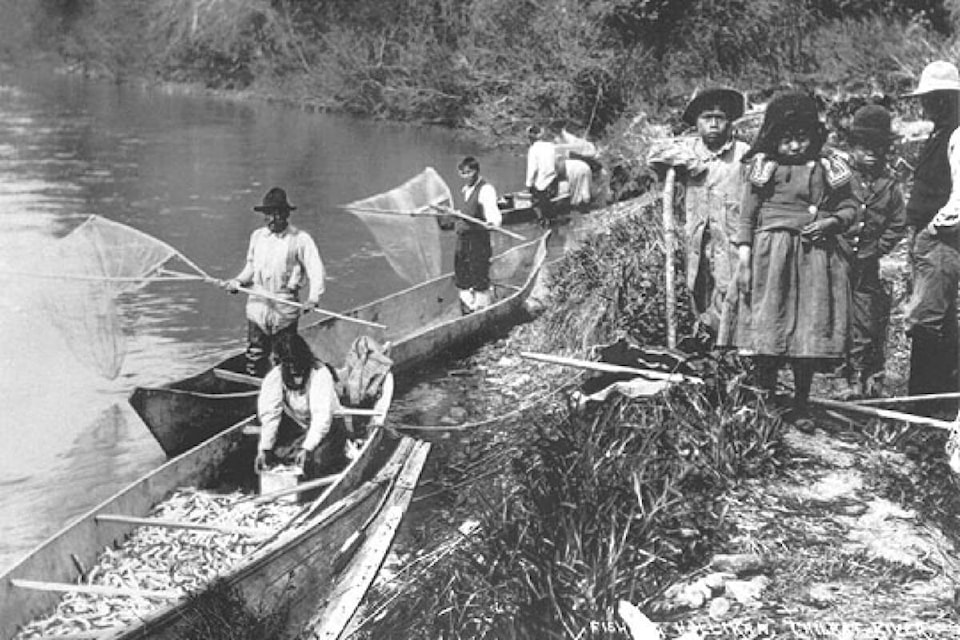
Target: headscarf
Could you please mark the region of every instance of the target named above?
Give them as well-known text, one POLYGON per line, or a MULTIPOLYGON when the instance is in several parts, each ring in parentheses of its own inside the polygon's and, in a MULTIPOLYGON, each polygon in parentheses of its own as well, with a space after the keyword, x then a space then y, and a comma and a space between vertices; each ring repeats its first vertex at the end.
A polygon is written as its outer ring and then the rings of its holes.
POLYGON ((776 94, 768 104, 761 127, 755 141, 743 158, 745 162, 760 153, 777 160, 780 137, 787 131, 801 130, 809 134, 811 143, 806 155, 798 161, 804 162, 819 155, 826 140, 826 127, 820 120, 817 104, 813 97, 803 92, 791 91, 776 94))

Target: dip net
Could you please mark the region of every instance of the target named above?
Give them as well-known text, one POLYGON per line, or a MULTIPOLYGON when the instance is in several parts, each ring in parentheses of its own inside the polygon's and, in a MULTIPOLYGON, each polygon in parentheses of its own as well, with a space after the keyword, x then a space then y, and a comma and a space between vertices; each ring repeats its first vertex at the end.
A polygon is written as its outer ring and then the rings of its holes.
POLYGON ((126 352, 126 337, 118 304, 120 296, 137 290, 152 281, 175 279, 202 280, 211 278, 171 246, 156 238, 125 225, 92 215, 82 224, 54 244, 44 256, 45 266, 57 272, 29 274, 44 279, 46 286, 42 287, 42 303, 44 311, 62 335, 67 346, 79 361, 108 379, 115 379, 120 373, 126 352), (175 256, 196 272, 191 274, 167 271, 163 266, 175 256))
POLYGON ((437 210, 451 207, 453 203, 451 191, 440 175, 430 166, 423 171, 399 186, 389 191, 343 205, 345 209, 357 216, 369 229, 394 271, 408 283, 414 284, 438 277, 441 273, 441 259, 440 230, 436 217, 437 210))

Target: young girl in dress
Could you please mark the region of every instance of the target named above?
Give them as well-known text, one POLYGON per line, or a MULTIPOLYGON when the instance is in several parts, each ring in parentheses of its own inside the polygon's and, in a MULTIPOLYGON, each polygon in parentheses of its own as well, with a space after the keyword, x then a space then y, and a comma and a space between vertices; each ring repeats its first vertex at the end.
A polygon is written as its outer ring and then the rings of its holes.
POLYGON ((734 341, 743 354, 755 357, 759 385, 773 398, 779 369, 786 362, 792 366, 795 388, 792 418, 799 427, 811 428, 808 402, 813 373, 843 359, 846 350, 850 299, 847 257, 842 249, 840 234, 857 222, 859 208, 850 191, 851 171, 841 158, 822 153, 826 134, 813 98, 797 91, 776 95, 769 104, 756 141, 743 159, 748 165, 741 206, 740 224, 734 240, 739 252, 738 285, 741 295, 738 331, 734 341))

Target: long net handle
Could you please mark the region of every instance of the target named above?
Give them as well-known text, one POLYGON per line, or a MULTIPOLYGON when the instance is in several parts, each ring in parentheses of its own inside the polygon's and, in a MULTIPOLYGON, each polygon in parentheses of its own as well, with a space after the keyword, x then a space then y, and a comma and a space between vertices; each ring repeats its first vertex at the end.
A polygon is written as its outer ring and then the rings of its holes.
MULTIPOLYGON (((236 289, 246 294, 252 296, 260 297, 291 306, 307 311, 315 311, 321 313, 347 321, 379 329, 386 329, 386 326, 382 324, 364 320, 324 309, 316 308, 309 308, 305 305, 299 302, 286 299, 276 295, 241 286, 236 289)), ((166 270, 165 272, 180 279, 187 280, 197 280, 207 282, 219 286, 223 286, 226 281, 214 278, 207 275, 199 276, 173 271, 166 270)))
POLYGON ((436 204, 429 204, 425 209, 411 210, 395 210, 370 207, 361 207, 350 205, 340 205, 341 208, 350 209, 366 213, 404 215, 414 216, 421 215, 425 215, 437 217, 445 215, 450 215, 483 227, 491 231, 500 233, 521 241, 527 241, 526 237, 499 227, 491 225, 480 220, 466 215, 450 207, 436 204))
POLYGON ((439 212, 439 215, 451 215, 455 217, 483 227, 490 231, 494 231, 515 239, 523 241, 527 240, 527 238, 519 234, 507 230, 497 226, 494 226, 472 217, 450 207, 441 205, 428 205, 433 209, 439 212))

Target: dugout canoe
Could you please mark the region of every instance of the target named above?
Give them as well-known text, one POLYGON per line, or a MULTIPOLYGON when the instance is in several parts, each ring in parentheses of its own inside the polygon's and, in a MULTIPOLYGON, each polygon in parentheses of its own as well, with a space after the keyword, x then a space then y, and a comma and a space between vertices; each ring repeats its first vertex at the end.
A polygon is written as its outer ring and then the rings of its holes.
MULTIPOLYGON (((502 218, 502 224, 509 225, 535 221, 536 217, 529 192, 523 191, 502 194, 498 200, 498 205, 502 218)), ((570 210, 570 198, 569 193, 562 193, 552 199, 554 211, 561 214, 570 210)))
MULTIPOLYGON (((146 614, 107 628, 95 628, 89 620, 69 618, 69 624, 77 625, 70 637, 103 640, 169 640, 206 636, 191 625, 211 622, 209 614, 218 594, 229 594, 232 603, 240 602, 246 611, 275 615, 286 639, 297 637, 305 628, 323 623, 326 638, 339 638, 379 569, 411 498, 429 450, 429 444, 388 434, 382 426, 373 427, 359 454, 320 495, 298 507, 290 520, 265 532, 255 548, 239 555, 237 563, 189 594, 150 595, 118 583, 108 575, 91 570, 105 548, 117 548, 137 530, 145 527, 166 532, 185 525, 149 516, 152 507, 183 486, 222 487, 224 477, 235 478, 239 468, 251 475, 256 440, 249 433, 250 417, 152 471, 80 517, 40 545, 0 577, 0 640, 14 639, 22 625, 39 618, 40 632, 64 594, 85 593, 84 598, 131 597, 157 598, 156 606, 146 614)), ((185 550, 162 560, 175 562, 181 572, 185 550)), ((222 530, 208 535, 237 535, 235 530, 222 530)))
MULTIPOLYGON (((490 307, 466 316, 461 314, 458 294, 452 274, 447 274, 345 312, 349 316, 387 325, 384 331, 336 318, 327 318, 299 330, 321 360, 339 366, 353 340, 364 333, 382 344, 389 342, 394 372, 402 372, 471 341, 478 341, 516 321, 545 261, 547 233, 539 237, 495 256, 491 262, 491 278, 497 299, 490 307)), ((195 375, 157 387, 137 387, 128 400, 168 456, 178 455, 255 412, 257 386, 243 380, 244 356, 241 352, 195 375)))

